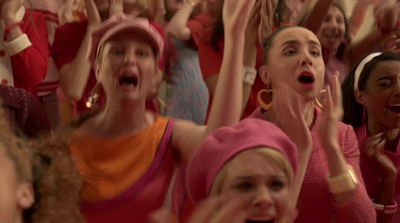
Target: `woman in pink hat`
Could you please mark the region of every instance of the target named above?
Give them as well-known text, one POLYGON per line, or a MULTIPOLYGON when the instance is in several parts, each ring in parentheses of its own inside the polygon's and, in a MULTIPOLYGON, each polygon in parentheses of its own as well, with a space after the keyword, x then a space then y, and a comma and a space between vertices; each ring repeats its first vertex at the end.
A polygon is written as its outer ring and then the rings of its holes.
POLYGON ((277 123, 275 108, 281 99, 282 83, 288 85, 292 92, 296 92, 301 95, 300 102, 301 112, 311 133, 313 148, 309 150, 299 149, 299 173, 305 174, 298 200, 298 216, 295 222, 319 223, 324 222, 357 223, 376 222, 376 216, 362 180, 359 163, 359 152, 357 140, 354 131, 351 126, 342 123, 343 110, 342 106, 339 75, 335 73, 332 84, 327 87, 323 106, 318 106, 319 102, 315 99, 320 95, 324 80, 324 74, 325 68, 322 53, 321 45, 316 36, 309 30, 299 27, 284 27, 276 31, 265 41, 264 50, 264 64, 260 69, 260 74, 267 88, 259 93, 258 98, 261 105, 251 116, 277 123), (263 94, 270 97, 269 101, 263 100, 263 94))
POLYGON ((135 18, 123 15, 112 17, 95 30, 91 36, 88 58, 107 97, 105 108, 84 119, 77 125, 69 139, 70 150, 77 162, 83 181, 81 193, 82 209, 87 221, 99 223, 106 222, 147 222, 149 213, 164 206, 171 207, 178 214, 185 196, 181 174, 175 166, 186 161, 201 144, 205 137, 221 126, 232 125, 239 121, 242 93, 241 84, 244 37, 243 31, 255 0, 228 0, 224 10, 226 41, 229 45, 226 49, 216 96, 217 103, 213 106, 209 126, 198 126, 190 122, 171 119, 146 111, 145 106, 146 96, 154 87, 157 70, 157 61, 162 56, 163 42, 161 36, 149 23, 147 19, 135 18))

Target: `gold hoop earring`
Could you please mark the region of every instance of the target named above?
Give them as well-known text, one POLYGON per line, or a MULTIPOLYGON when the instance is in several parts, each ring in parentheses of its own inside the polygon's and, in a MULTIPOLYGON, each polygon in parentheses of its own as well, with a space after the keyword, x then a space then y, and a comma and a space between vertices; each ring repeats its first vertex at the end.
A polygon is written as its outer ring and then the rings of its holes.
MULTIPOLYGON (((322 109, 323 107, 322 103, 318 100, 318 95, 315 99, 315 101, 318 107, 322 109)), ((318 93, 321 94, 326 93, 326 91, 327 90, 323 89, 318 93)))
POLYGON ((268 104, 263 101, 262 97, 261 97, 263 93, 268 93, 266 94, 272 93, 275 91, 272 89, 263 89, 259 91, 257 95, 257 99, 260 105, 263 109, 267 111, 268 110, 271 108, 274 100, 272 96, 272 98, 271 102, 268 104))

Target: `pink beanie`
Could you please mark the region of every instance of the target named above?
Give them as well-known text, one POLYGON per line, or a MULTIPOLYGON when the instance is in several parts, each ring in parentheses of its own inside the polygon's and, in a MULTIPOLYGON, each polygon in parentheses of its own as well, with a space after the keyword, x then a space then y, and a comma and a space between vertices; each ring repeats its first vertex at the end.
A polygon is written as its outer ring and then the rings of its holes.
POLYGON ((92 32, 87 55, 87 59, 89 60, 91 66, 93 67, 98 55, 100 46, 116 34, 122 31, 130 31, 131 33, 146 37, 146 39, 150 42, 152 46, 156 51, 158 58, 161 59, 162 57, 164 41, 162 36, 153 24, 148 21, 148 19, 142 18, 137 18, 127 15, 123 14, 119 14, 111 17, 105 21, 98 27, 92 32))
POLYGON ((193 155, 189 161, 187 172, 187 187, 190 198, 196 203, 208 197, 215 178, 222 167, 239 153, 251 149, 259 147, 267 147, 281 152, 288 160, 292 167, 295 175, 297 171, 297 148, 285 133, 275 125, 269 122, 259 119, 248 118, 231 127, 223 127, 218 129, 213 133, 207 137, 201 146, 193 155))

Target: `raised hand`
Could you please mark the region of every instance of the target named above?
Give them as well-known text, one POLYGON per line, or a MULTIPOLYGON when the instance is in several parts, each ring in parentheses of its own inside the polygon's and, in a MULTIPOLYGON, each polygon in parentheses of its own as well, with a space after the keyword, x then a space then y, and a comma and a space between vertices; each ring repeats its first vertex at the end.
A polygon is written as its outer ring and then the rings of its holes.
POLYGON ((335 72, 333 76, 331 84, 327 87, 326 91, 326 95, 324 100, 322 104, 323 105, 321 119, 319 126, 319 133, 321 140, 323 144, 327 143, 331 145, 332 143, 337 144, 338 139, 337 136, 338 126, 343 117, 344 112, 342 102, 342 95, 339 78, 339 72, 335 72))
POLYGON ((110 0, 110 6, 109 13, 110 17, 114 15, 122 14, 123 12, 123 0, 110 0))
POLYGON ((260 14, 261 21, 260 24, 258 28, 258 34, 259 42, 262 46, 265 38, 269 36, 273 31, 274 14, 276 7, 276 5, 274 8, 273 2, 269 0, 263 0, 261 9, 260 14))
POLYGON ((89 26, 90 27, 97 27, 99 24, 100 26, 101 20, 100 15, 95 3, 94 4, 94 0, 85 0, 85 9, 86 9, 89 26))
POLYGON ((223 12, 223 17, 224 27, 225 33, 229 33, 233 35, 238 35, 243 34, 245 30, 248 22, 249 21, 249 17, 252 9, 255 4, 255 0, 226 0, 224 1, 223 12))
POLYGON ((380 26, 382 30, 394 31, 397 27, 397 22, 399 18, 400 10, 400 3, 397 3, 393 5, 389 4, 384 4, 379 10, 377 15, 378 21, 377 21, 380 26))
POLYGON ((258 38, 257 34, 259 27, 261 24, 260 15, 262 2, 266 1, 264 0, 257 0, 250 14, 249 20, 247 25, 245 33, 246 37, 246 42, 250 42, 254 45, 257 46, 258 44, 258 38))
POLYGON ((22 0, 6 0, 8 1, 3 1, 2 16, 3 19, 6 20, 12 20, 12 22, 18 22, 13 20, 16 20, 16 14, 18 10, 22 7, 24 1, 22 0))
POLYGON ((149 223, 177 223, 178 221, 175 215, 168 210, 163 208, 163 209, 158 210, 152 213, 149 218, 150 219, 149 223))
POLYGON ((288 136, 291 140, 295 143, 299 150, 312 148, 312 139, 310 131, 303 114, 304 109, 301 105, 303 104, 304 98, 293 90, 292 88, 285 84, 277 82, 275 85, 274 100, 274 104, 272 107, 274 112, 275 118, 275 122, 288 136))
POLYGON ((390 35, 390 36, 384 39, 381 44, 382 51, 388 51, 396 53, 400 53, 400 38, 396 35, 390 35))
POLYGON ((367 141, 365 143, 364 150, 362 151, 361 152, 379 167, 380 170, 384 177, 389 177, 387 178, 395 179, 397 175, 397 170, 395 166, 388 156, 384 153, 385 147, 386 142, 384 133, 379 133, 379 134, 369 137, 367 141))

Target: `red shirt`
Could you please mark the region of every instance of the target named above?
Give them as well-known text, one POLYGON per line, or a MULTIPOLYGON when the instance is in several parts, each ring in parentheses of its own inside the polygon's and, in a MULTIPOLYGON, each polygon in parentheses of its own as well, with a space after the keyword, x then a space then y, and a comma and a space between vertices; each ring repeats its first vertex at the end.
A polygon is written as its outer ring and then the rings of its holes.
MULTIPOLYGON (((219 47, 218 51, 213 48, 208 42, 202 41, 199 46, 199 58, 200 66, 203 76, 204 81, 209 77, 216 74, 219 75, 220 69, 222 63, 224 47, 224 43, 222 38, 216 42, 219 47)), ((257 75, 255 82, 251 90, 248 102, 241 119, 248 117, 259 105, 257 99, 257 95, 259 91, 266 88, 266 86, 263 82, 259 75, 257 75)), ((260 45, 257 50, 257 57, 256 67, 257 71, 262 65, 262 59, 263 51, 260 45)), ((207 120, 209 114, 212 103, 212 96, 210 92, 210 97, 208 109, 207 114, 207 120)))
MULTIPOLYGON (((54 42, 52 48, 52 55, 55 61, 57 68, 60 69, 64 65, 70 63, 75 57, 78 52, 81 43, 85 35, 88 24, 88 20, 84 20, 65 24, 61 26, 56 30, 54 42)), ((79 114, 90 111, 90 109, 86 107, 86 102, 89 96, 92 89, 97 83, 94 70, 91 69, 88 81, 85 89, 82 96, 81 100, 77 102, 77 110, 79 114)), ((101 92, 99 98, 97 102, 100 105, 104 105, 105 101, 105 95, 101 92)), ((163 33, 162 28, 154 23, 152 23, 159 32, 164 37, 163 33)), ((147 108, 151 110, 155 110, 155 108, 150 101, 150 106, 147 102, 147 108)), ((163 68, 163 56, 159 62, 159 67, 163 68)))
POLYGON ((212 31, 215 20, 209 13, 203 13, 205 14, 200 14, 196 16, 189 20, 186 26, 190 29, 192 38, 196 46, 199 46, 200 43, 203 38, 205 38, 205 34, 210 32, 212 31))
POLYGON ((22 20, 23 24, 19 25, 23 33, 25 33, 32 45, 11 57, 13 72, 14 87, 26 89, 35 96, 37 96, 37 87, 43 80, 46 74, 48 66, 49 49, 47 24, 44 16, 38 12, 31 12, 30 10, 26 10, 22 20), (32 19, 30 18, 32 14, 32 19))

